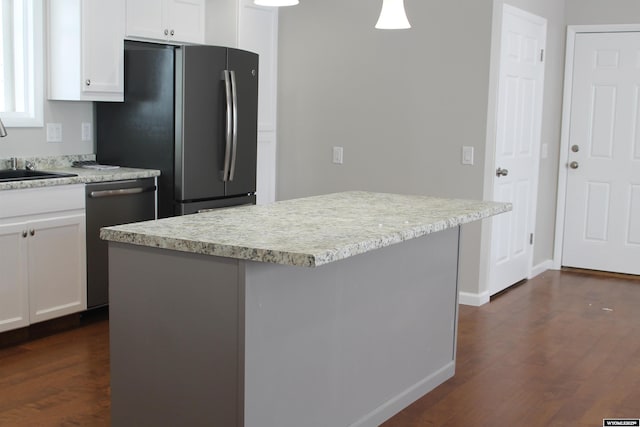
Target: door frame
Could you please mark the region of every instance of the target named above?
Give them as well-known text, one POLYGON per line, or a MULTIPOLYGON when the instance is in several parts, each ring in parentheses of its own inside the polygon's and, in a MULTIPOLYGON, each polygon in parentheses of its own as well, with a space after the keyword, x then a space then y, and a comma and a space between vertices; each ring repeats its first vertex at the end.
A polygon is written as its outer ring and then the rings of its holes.
POLYGON ((553 259, 553 269, 559 270, 562 266, 566 204, 568 173, 569 145, 571 114, 571 101, 572 97, 574 52, 576 36, 581 33, 602 33, 625 32, 640 32, 640 24, 610 24, 608 25, 569 25, 567 29, 565 59, 565 69, 561 132, 558 172, 556 220, 553 259))

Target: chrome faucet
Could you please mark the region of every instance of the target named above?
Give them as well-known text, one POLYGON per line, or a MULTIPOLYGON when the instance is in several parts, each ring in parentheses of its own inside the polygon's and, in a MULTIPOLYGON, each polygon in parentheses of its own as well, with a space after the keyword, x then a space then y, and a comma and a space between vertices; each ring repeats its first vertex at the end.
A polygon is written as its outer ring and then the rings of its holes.
POLYGON ((5 127, 1 119, 0 120, 0 137, 5 137, 7 136, 7 132, 5 127))
POLYGON ((11 170, 15 170, 17 169, 18 161, 16 157, 12 157, 11 159, 10 157, 10 168, 11 170))

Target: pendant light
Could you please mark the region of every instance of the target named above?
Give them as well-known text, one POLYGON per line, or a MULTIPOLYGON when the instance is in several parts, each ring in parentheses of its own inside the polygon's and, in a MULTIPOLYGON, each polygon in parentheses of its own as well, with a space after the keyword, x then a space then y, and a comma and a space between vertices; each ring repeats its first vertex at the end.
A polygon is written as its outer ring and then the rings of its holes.
POLYGON ((299 0, 254 0, 254 4, 262 6, 278 7, 281 6, 291 6, 299 4, 299 0))
POLYGON ((405 29, 412 28, 407 18, 404 6, 404 0, 384 0, 379 18, 375 26, 378 29, 405 29))

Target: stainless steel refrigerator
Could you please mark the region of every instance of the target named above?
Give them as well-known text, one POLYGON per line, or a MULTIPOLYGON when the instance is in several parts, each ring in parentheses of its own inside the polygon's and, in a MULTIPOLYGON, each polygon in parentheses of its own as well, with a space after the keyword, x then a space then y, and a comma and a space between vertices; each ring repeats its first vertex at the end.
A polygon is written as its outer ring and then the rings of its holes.
POLYGON ((97 162, 104 164, 158 169, 162 172, 158 180, 158 217, 164 217, 193 213, 207 209, 255 203, 256 175, 258 87, 258 54, 226 47, 195 45, 167 45, 125 40, 125 94, 123 103, 96 103, 97 162))

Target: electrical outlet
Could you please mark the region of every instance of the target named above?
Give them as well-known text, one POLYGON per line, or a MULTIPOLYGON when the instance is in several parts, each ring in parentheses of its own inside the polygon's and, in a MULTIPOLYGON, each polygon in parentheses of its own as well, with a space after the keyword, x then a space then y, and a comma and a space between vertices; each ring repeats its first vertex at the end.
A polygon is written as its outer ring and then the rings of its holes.
POLYGON ((83 122, 81 125, 81 140, 84 141, 92 141, 92 123, 88 122, 83 122))
POLYGON ((57 143, 62 142, 62 123, 47 123, 46 130, 46 138, 47 142, 57 143))
POLYGON ((343 164, 343 147, 335 146, 333 148, 333 163, 336 164, 343 164))
POLYGON ((474 163, 474 147, 470 146, 463 146, 462 149, 462 164, 465 165, 473 165, 474 163))

